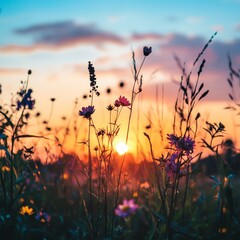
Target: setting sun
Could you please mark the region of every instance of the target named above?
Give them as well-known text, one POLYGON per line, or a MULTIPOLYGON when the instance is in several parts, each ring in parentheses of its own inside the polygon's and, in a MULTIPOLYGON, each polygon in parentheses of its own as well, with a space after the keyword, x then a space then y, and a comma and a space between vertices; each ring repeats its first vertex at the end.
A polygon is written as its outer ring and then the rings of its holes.
POLYGON ((115 147, 118 154, 121 155, 125 154, 128 150, 128 146, 123 142, 120 142, 116 144, 116 147, 115 147))

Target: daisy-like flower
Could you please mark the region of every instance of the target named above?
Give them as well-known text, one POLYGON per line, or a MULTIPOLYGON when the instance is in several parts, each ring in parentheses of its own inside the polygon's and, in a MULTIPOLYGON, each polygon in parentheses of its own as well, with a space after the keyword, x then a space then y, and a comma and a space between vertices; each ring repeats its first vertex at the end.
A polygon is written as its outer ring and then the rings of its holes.
POLYGON ((22 215, 30 215, 34 214, 34 212, 33 208, 32 208, 28 206, 22 206, 20 209, 19 213, 22 215))
POLYGON ((79 116, 83 116, 85 118, 90 119, 92 114, 93 114, 95 110, 94 107, 95 106, 89 106, 87 107, 82 107, 82 110, 79 111, 79 116))
POLYGON ((146 56, 150 55, 152 51, 152 47, 150 47, 144 46, 143 51, 144 56, 146 56))
POLYGON ((177 151, 181 151, 187 155, 193 153, 195 145, 195 141, 191 139, 191 137, 190 136, 184 137, 177 137, 176 135, 172 134, 168 134, 167 140, 168 138, 170 145, 175 147, 177 151))
POLYGON ((117 107, 122 106, 130 106, 131 105, 129 101, 128 101, 126 97, 122 96, 120 96, 119 99, 116 100, 114 105, 117 107))
POLYGON ((136 204, 135 203, 133 199, 129 200, 124 199, 123 202, 123 204, 119 204, 117 208, 115 210, 115 214, 120 217, 124 218, 129 216, 130 215, 135 214, 137 210, 140 207, 136 204))

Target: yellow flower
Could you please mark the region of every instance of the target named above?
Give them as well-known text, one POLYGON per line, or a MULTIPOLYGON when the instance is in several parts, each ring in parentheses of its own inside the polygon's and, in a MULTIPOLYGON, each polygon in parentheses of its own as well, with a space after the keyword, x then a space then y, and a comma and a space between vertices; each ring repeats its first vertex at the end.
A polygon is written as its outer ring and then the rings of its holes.
POLYGON ((150 188, 150 184, 146 181, 145 182, 140 184, 140 188, 149 189, 150 188))
POLYGON ((10 168, 7 166, 2 166, 2 171, 10 172, 10 168))
POLYGON ((22 206, 19 212, 21 215, 30 215, 34 214, 34 212, 33 208, 31 208, 28 206, 22 206))

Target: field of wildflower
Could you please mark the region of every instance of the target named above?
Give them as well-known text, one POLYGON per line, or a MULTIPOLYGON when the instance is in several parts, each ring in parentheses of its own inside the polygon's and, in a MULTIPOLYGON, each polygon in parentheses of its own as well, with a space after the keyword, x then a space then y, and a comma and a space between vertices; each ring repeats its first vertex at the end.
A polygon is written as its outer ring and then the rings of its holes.
MULTIPOLYGON (((115 140, 121 129, 121 115, 123 111, 127 112, 125 142, 127 146, 132 125, 136 124, 133 120, 133 114, 137 109, 138 98, 144 90, 144 62, 151 57, 152 47, 143 46, 142 61, 138 64, 132 51, 133 75, 132 90, 127 97, 119 91, 119 98, 100 109, 109 116, 105 126, 95 126, 95 103, 101 96, 98 86, 97 72, 92 62, 88 63, 90 90, 86 97, 89 103, 76 109, 79 105, 76 102, 75 113, 88 126, 84 142, 77 137, 83 125, 77 126, 75 118, 60 134, 49 126, 49 121, 40 121, 41 114, 35 111, 34 91, 29 86, 33 72, 29 70, 25 81, 21 82, 20 89, 12 98, 11 103, 1 102, 0 115, 0 239, 68 240, 89 239, 113 240, 118 239, 144 239, 148 240, 163 239, 194 239, 198 240, 217 239, 239 239, 240 233, 239 181, 240 159, 232 140, 225 140, 224 135, 226 130, 223 122, 201 122, 201 113, 196 110, 196 105, 203 100, 209 93, 200 77, 205 65, 204 53, 216 34, 214 34, 193 61, 193 69, 188 73, 179 59, 175 59, 182 72, 174 106, 174 113, 171 132, 164 134, 160 131, 159 138, 165 139, 166 145, 159 156, 153 142, 159 141, 151 137, 151 124, 147 125, 143 134, 147 143, 138 162, 129 161, 129 154, 124 150, 120 156, 115 150, 115 140), (83 154, 64 151, 65 137, 71 134, 76 143, 76 148, 83 149, 83 154), (42 130, 37 134, 28 133, 29 125, 33 119, 37 119, 42 130), (35 154, 39 147, 38 142, 46 142, 43 157, 35 154), (49 133, 53 132, 54 139, 50 139, 49 133), (209 157, 202 157, 207 150, 209 157), (191 75, 195 72, 196 78, 191 75)), ((226 111, 234 112, 240 107, 233 90, 235 82, 240 80, 240 71, 234 69, 229 57, 229 77, 226 82, 229 86, 231 104, 226 111)), ((120 85, 120 91, 124 86, 123 81, 120 85)), ((55 99, 53 97, 50 102, 54 104, 55 99)))

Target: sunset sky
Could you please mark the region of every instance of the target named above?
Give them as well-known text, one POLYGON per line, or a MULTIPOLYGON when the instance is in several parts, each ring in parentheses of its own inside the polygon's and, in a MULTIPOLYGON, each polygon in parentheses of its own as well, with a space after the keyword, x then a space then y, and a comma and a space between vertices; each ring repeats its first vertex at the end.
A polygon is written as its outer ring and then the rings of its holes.
MULTIPOLYGON (((0 97, 2 103, 11 98, 11 93, 15 93, 20 85, 20 81, 27 78, 27 69, 31 69, 33 73, 30 78, 30 87, 34 90, 33 95, 36 99, 36 108, 47 118, 51 108, 50 98, 56 98, 53 115, 54 120, 71 114, 75 99, 79 98, 78 109, 89 104, 88 99, 83 100, 82 96, 89 93, 88 61, 92 62, 95 68, 101 96, 98 101, 99 106, 96 110, 102 120, 106 121, 102 114, 108 104, 112 103, 118 96, 123 95, 129 98, 133 81, 132 72, 132 50, 136 55, 137 67, 143 59, 142 50, 143 46, 152 46, 153 52, 147 58, 142 70, 143 78, 142 111, 141 126, 147 125, 148 121, 149 107, 154 105, 156 100, 156 85, 160 89, 164 88, 164 103, 171 104, 176 99, 177 88, 174 81, 180 81, 181 73, 174 59, 175 54, 186 64, 187 70, 191 70, 193 61, 216 30, 218 33, 204 54, 206 64, 201 79, 205 84, 205 88, 210 90, 209 94, 200 106, 204 121, 211 116, 216 122, 220 121, 227 125, 232 126, 232 113, 222 109, 229 104, 229 86, 227 82, 228 72, 228 55, 232 58, 233 66, 239 70, 240 62, 240 0, 207 0, 199 1, 181 0, 169 1, 155 0, 149 1, 141 0, 123 1, 95 0, 90 1, 82 0, 43 0, 39 1, 25 0, 0 0, 0 81, 3 93, 0 97), (119 89, 118 84, 122 81, 127 85, 124 89, 119 89), (107 96, 106 91, 108 87, 112 89, 112 94, 107 96)), ((168 114, 172 114, 173 108, 167 106, 164 118, 167 123, 168 114)))

